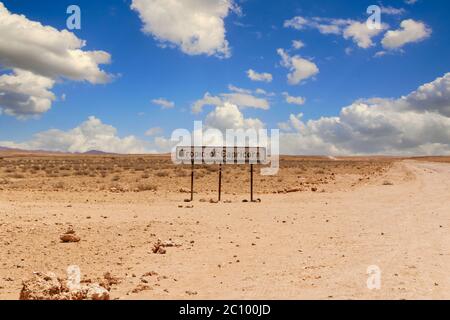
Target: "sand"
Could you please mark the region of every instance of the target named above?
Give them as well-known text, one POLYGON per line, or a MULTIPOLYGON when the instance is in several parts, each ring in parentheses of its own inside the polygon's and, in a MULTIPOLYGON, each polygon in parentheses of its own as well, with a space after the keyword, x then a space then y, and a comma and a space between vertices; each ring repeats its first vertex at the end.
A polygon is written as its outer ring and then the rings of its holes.
POLYGON ((33 272, 53 272, 63 276, 68 266, 79 265, 84 278, 98 278, 108 271, 121 281, 111 289, 111 299, 450 299, 450 164, 408 160, 371 160, 369 165, 366 160, 361 164, 346 160, 355 171, 347 171, 332 163, 321 162, 323 173, 318 171, 314 162, 307 165, 306 171, 298 172, 297 164, 291 169, 282 171, 283 182, 274 177, 267 188, 259 179, 257 190, 262 203, 241 203, 247 196, 244 183, 224 195, 224 199, 232 203, 215 204, 198 200, 216 197, 213 174, 207 187, 201 187, 193 204, 182 202, 187 195, 176 190, 188 184, 188 176, 174 177, 165 190, 163 181, 156 180, 158 190, 115 192, 97 185, 79 182, 72 188, 72 177, 10 178, 0 191, 0 299, 18 299, 23 279, 29 278, 33 272), (372 291, 367 288, 367 267, 375 265, 381 269, 381 289, 372 291), (81 242, 61 243, 60 238, 71 226, 81 242), (153 247, 160 238, 165 254, 154 253, 153 247), (56 180, 62 180, 69 188, 50 188, 56 180), (285 192, 298 185, 301 191, 285 192), (304 177, 315 180, 305 186, 304 177))

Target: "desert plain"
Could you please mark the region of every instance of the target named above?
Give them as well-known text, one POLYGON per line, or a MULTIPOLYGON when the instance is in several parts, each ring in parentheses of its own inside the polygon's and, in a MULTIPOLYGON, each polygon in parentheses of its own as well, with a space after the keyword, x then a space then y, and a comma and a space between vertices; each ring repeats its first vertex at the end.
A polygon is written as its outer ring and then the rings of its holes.
POLYGON ((224 166, 222 202, 217 203, 218 166, 196 166, 194 202, 184 202, 190 195, 190 166, 173 166, 169 156, 72 155, 0 151, 0 299, 19 299, 24 280, 31 278, 34 272, 52 272, 63 278, 69 266, 79 266, 83 281, 95 281, 107 274, 117 280, 109 287, 111 299, 450 299, 450 158, 409 158, 371 157, 347 158, 308 157, 281 157, 279 174, 275 176, 260 176, 259 167, 255 168, 255 196, 260 202, 242 202, 249 199, 249 166, 224 166), (381 272, 379 288, 370 290, 367 285, 369 266, 377 266, 381 272), (78 242, 63 242, 60 237, 69 230, 76 234, 78 242))

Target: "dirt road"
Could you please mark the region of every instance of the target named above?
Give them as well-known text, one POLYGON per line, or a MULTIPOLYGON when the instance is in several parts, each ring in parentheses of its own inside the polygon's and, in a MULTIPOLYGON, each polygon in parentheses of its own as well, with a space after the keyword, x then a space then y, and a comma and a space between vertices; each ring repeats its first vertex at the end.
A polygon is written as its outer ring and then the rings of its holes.
POLYGON ((298 193, 264 196, 261 203, 241 203, 242 196, 228 197, 233 203, 214 204, 194 202, 194 208, 186 208, 189 204, 181 203, 179 194, 169 194, 164 197, 133 195, 87 194, 0 192, 0 299, 18 299, 22 280, 35 271, 53 271, 63 275, 69 265, 79 265, 85 277, 96 278, 109 271, 123 280, 112 289, 112 297, 123 299, 397 299, 450 299, 450 164, 405 161, 396 163, 383 179, 371 184, 350 188, 345 191, 318 193, 298 193), (372 291, 367 288, 367 267, 377 265, 381 271, 381 289, 372 291), (58 237, 71 224, 83 241, 73 244, 61 244, 58 237), (160 238, 182 246, 167 248, 166 255, 152 254, 151 247, 160 238))

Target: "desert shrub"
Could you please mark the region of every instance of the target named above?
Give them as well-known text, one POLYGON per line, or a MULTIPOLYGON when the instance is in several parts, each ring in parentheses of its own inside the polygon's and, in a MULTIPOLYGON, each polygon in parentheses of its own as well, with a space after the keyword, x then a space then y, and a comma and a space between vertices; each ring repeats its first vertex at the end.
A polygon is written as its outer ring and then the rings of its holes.
POLYGON ((54 186, 55 189, 60 189, 58 190, 64 189, 65 185, 64 182, 60 181, 61 182, 57 182, 54 186))
POLYGON ((214 166, 210 165, 205 167, 207 173, 214 173, 218 171, 218 168, 214 166))
POLYGON ((169 173, 166 171, 158 171, 156 174, 157 177, 165 177, 169 176, 169 173))
POLYGON ((14 179, 23 179, 26 177, 22 174, 18 173, 14 173, 7 176, 14 179))
POLYGON ((116 175, 112 178, 112 181, 119 181, 120 180, 120 176, 116 175))
POLYGON ((157 191, 158 189, 158 188, 155 184, 143 183, 142 183, 137 186, 137 189, 142 192, 143 191, 157 191))

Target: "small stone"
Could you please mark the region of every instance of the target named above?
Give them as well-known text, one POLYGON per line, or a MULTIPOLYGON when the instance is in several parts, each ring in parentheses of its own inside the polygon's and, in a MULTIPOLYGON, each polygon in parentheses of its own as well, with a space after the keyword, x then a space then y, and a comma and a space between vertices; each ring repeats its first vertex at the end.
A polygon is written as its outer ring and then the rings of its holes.
POLYGON ((64 243, 76 243, 81 241, 80 237, 75 235, 76 234, 64 234, 60 236, 60 240, 64 243))

